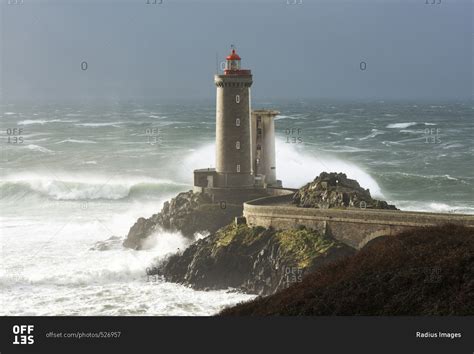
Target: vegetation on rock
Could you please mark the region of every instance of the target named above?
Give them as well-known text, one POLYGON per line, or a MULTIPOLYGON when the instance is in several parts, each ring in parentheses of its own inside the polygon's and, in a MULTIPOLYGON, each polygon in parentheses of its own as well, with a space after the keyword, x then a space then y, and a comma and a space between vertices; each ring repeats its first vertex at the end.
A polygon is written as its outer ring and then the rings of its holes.
POLYGON ((474 315, 474 229, 455 225, 415 229, 393 236, 380 237, 372 241, 356 254, 318 269, 306 277, 302 281, 269 297, 260 298, 224 310, 221 315, 231 316, 306 315, 370 315, 374 316, 391 315, 474 315))
POLYGON ((325 264, 355 252, 355 250, 348 246, 313 230, 303 228, 292 230, 279 231, 260 227, 249 227, 245 224, 241 225, 230 224, 207 237, 194 243, 181 254, 173 255, 161 262, 153 269, 152 273, 159 274, 169 281, 186 284, 198 289, 216 289, 237 288, 250 293, 265 294, 271 294, 290 285, 293 281, 300 281, 305 273, 311 272, 325 264))

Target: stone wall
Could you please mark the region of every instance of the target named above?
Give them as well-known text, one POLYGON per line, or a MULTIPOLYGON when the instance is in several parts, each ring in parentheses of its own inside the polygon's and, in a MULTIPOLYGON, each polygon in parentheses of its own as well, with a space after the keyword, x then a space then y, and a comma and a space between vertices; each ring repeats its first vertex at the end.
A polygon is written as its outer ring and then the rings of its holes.
POLYGON ((329 209, 301 208, 289 205, 282 205, 291 199, 291 195, 274 197, 267 197, 244 203, 243 214, 249 226, 255 226, 272 227, 278 229, 289 229, 302 225, 310 228, 322 230, 336 239, 358 249, 362 248, 369 241, 377 237, 394 234, 417 227, 438 225, 450 223, 455 224, 460 224, 470 227, 474 227, 474 215, 447 214, 385 210, 353 209, 329 209))

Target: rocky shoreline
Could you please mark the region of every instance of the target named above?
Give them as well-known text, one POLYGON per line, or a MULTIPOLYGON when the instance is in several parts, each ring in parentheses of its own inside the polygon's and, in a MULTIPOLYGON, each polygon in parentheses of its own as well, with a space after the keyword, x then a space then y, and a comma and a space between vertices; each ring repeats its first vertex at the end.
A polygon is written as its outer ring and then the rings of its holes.
MULTIPOLYGON (((332 262, 357 253, 355 249, 334 239, 323 230, 315 230, 302 227, 288 230, 247 226, 245 220, 241 218, 243 206, 235 204, 215 204, 209 196, 205 194, 188 191, 179 194, 164 205, 161 211, 147 219, 141 218, 132 226, 122 246, 137 250, 146 249, 148 237, 161 230, 180 232, 183 236, 194 241, 196 232, 209 235, 193 243, 185 250, 158 261, 147 270, 149 275, 157 275, 167 281, 179 283, 201 290, 210 290, 234 288, 244 292, 262 295, 270 295, 291 285, 302 281, 303 277, 332 262)), ((357 181, 349 179, 342 173, 323 173, 296 192, 293 198, 293 203, 302 208, 349 208, 358 207, 384 209, 397 209, 392 205, 372 198, 369 191, 361 188, 357 181)))
POLYGON ((244 225, 230 224, 207 237, 194 243, 181 254, 175 254, 157 264, 149 273, 160 275, 167 281, 180 283, 191 286, 196 289, 207 290, 234 288, 249 293, 263 295, 268 295, 285 288, 296 282, 301 282, 305 275, 314 271, 320 267, 335 260, 355 253, 354 249, 325 235, 321 235, 316 231, 303 228, 292 230, 279 231, 260 227, 248 227, 244 225))
POLYGON ((153 215, 149 218, 139 218, 131 228, 123 243, 123 247, 139 250, 147 248, 147 238, 161 229, 169 231, 179 231, 185 238, 193 239, 196 233, 212 233, 232 222, 236 216, 242 215, 242 205, 230 204, 217 204, 213 203, 210 197, 201 193, 194 193, 192 190, 180 193, 169 201, 165 202, 162 210, 158 213, 153 215))

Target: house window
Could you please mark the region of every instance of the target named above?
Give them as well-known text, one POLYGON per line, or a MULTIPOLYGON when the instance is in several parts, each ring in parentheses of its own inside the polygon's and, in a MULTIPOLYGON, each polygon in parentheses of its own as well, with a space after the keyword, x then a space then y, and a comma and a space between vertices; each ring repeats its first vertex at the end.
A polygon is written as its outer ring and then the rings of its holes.
POLYGON ((240 125, 240 120, 241 119, 237 118, 235 123, 238 128, 240 125))
POLYGON ((235 98, 236 103, 240 103, 240 95, 236 95, 235 98))
POLYGON ((240 164, 237 164, 236 167, 237 172, 240 172, 240 164))
POLYGON ((237 141, 236 144, 236 149, 239 150, 240 148, 240 141, 237 141))

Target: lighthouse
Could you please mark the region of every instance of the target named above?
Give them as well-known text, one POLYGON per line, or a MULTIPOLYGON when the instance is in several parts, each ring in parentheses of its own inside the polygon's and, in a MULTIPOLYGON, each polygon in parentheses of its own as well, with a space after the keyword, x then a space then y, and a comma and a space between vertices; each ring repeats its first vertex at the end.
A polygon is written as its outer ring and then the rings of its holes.
POLYGON ((224 73, 220 75, 214 75, 214 81, 216 88, 216 164, 217 184, 221 187, 250 187, 254 185, 252 157, 251 120, 251 108, 250 89, 253 84, 251 70, 241 69, 241 58, 233 48, 231 53, 226 58, 224 73))
POLYGON ((215 168, 198 169, 194 171, 194 191, 210 195, 214 201, 225 201, 231 203, 239 203, 271 194, 281 187, 281 181, 276 179, 275 154, 275 134, 274 119, 279 112, 272 110, 257 110, 252 112, 251 105, 251 88, 253 81, 251 70, 242 68, 241 59, 233 46, 231 52, 226 58, 224 72, 214 75, 214 83, 216 87, 216 113, 215 168))

